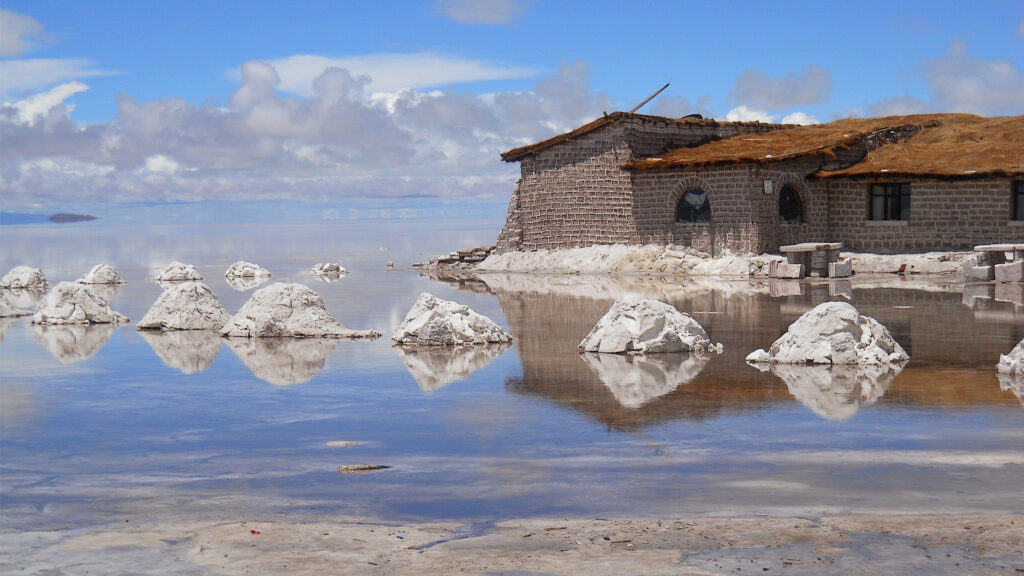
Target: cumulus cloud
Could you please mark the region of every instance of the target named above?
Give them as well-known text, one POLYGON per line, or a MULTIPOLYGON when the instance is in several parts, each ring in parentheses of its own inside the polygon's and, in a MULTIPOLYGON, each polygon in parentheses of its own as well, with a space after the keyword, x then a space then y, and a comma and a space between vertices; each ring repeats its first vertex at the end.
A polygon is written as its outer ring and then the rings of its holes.
POLYGON ((29 52, 35 43, 46 40, 46 36, 43 26, 32 17, 14 12, 10 10, 0 8, 0 57, 17 57, 29 52))
POLYGON ((278 74, 280 82, 277 88, 281 91, 307 97, 313 95, 313 81, 329 68, 347 69, 353 76, 370 78, 366 88, 371 92, 396 92, 403 89, 421 89, 446 86, 460 83, 495 80, 531 78, 538 75, 540 71, 530 67, 501 65, 430 52, 406 54, 374 54, 358 56, 332 57, 317 55, 295 55, 267 62, 278 74))
POLYGON ((832 82, 831 74, 820 66, 807 66, 799 75, 791 75, 781 78, 774 78, 766 75, 757 70, 749 70, 740 75, 736 80, 734 88, 730 94, 732 100, 743 106, 748 106, 755 109, 772 111, 822 103, 828 98, 832 82))
POLYGON ((726 120, 732 122, 750 122, 754 121, 767 122, 774 122, 779 116, 773 115, 765 111, 756 109, 741 105, 729 111, 726 116, 726 120))
POLYGON ((925 63, 924 76, 935 97, 935 106, 944 111, 970 112, 991 115, 1024 113, 1024 76, 1011 62, 1003 60, 984 60, 970 55, 966 43, 955 40, 946 56, 925 63))
POLYGON ((868 112, 870 116, 883 116, 916 114, 934 112, 934 109, 927 103, 919 99, 909 96, 903 96, 890 99, 875 103, 868 107, 868 112))
POLYGON ((525 11, 523 7, 518 0, 438 0, 435 5, 438 10, 453 20, 467 24, 479 24, 502 25, 511 23, 525 11))
POLYGON ((613 99, 592 89, 585 63, 563 64, 555 75, 539 80, 531 91, 482 94, 404 89, 382 99, 370 93, 370 79, 343 68, 329 67, 313 80, 310 97, 282 96, 282 74, 270 62, 252 61, 240 67, 239 86, 226 105, 196 105, 176 97, 144 103, 122 93, 117 99, 117 121, 82 126, 72 119, 69 97, 85 86, 72 83, 0 108, 0 193, 9 207, 40 203, 227 200, 279 200, 338 201, 345 198, 423 197, 448 198, 501 198, 510 194, 516 167, 500 162, 499 152, 573 128, 615 107, 613 99), (32 123, 24 121, 24 110, 31 110, 32 123))
POLYGON ((816 124, 820 123, 815 117, 799 111, 788 114, 782 118, 781 122, 785 124, 796 124, 801 125, 816 124))

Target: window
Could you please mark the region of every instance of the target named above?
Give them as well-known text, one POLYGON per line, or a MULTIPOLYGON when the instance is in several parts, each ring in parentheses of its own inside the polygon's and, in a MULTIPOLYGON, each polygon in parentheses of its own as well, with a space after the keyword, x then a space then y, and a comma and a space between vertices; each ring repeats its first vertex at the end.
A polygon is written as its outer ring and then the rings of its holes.
POLYGON ((869 220, 888 221, 910 220, 911 183, 872 183, 870 187, 869 210, 869 220))
POLYGON ((779 219, 781 223, 790 224, 798 224, 802 222, 802 205, 798 193, 792 186, 786 185, 781 190, 779 196, 779 219))
POLYGON ((686 192, 677 205, 677 221, 691 223, 706 223, 710 222, 710 205, 706 192, 699 188, 695 188, 686 192))
POLYGON ((1024 180, 1014 182, 1013 209, 1012 220, 1020 221, 1024 221, 1024 180))

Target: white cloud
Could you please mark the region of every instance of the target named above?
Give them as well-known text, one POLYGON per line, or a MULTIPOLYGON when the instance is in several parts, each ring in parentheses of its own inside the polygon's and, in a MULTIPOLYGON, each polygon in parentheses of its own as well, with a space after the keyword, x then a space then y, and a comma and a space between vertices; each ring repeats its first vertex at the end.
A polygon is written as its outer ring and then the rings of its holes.
POLYGON ((928 104, 916 98, 908 96, 903 96, 890 99, 873 104, 868 107, 869 115, 874 116, 909 115, 913 114, 926 113, 934 111, 928 104))
POLYGON ((797 111, 787 115, 782 118, 781 123, 786 124, 796 124, 801 125, 816 124, 820 123, 816 118, 801 111, 797 111))
POLYGON ((822 103, 828 98, 832 82, 830 72, 820 67, 811 65, 807 67, 798 75, 790 75, 783 78, 774 78, 766 75, 757 70, 748 70, 737 78, 730 98, 739 104, 770 111, 822 103))
POLYGON ((772 123, 779 117, 776 115, 772 115, 762 110, 754 109, 744 105, 741 105, 729 111, 726 116, 726 120, 732 122, 749 122, 756 121, 772 123))
POLYGON ((366 89, 371 92, 396 92, 403 89, 422 89, 471 82, 528 78, 540 74, 537 69, 521 66, 499 65, 435 53, 427 52, 410 54, 374 54, 358 56, 332 57, 316 55, 296 55, 267 62, 276 70, 280 80, 278 90, 307 97, 313 95, 313 81, 329 68, 347 69, 353 77, 369 77, 366 89))
MULTIPOLYGON (((59 85, 46 92, 39 93, 12 104, 0 104, 0 109, 9 109, 16 112, 15 122, 28 125, 33 125, 41 119, 49 115, 51 111, 60 106, 69 98, 77 93, 87 91, 90 87, 79 82, 72 82, 59 85)), ((68 107, 68 113, 74 108, 68 107)))
POLYGON ((509 24, 524 12, 523 6, 516 0, 438 0, 435 5, 437 9, 449 17, 459 22, 469 24, 485 24, 498 25, 509 24))
POLYGON ((118 72, 95 69, 88 58, 70 58, 68 59, 29 59, 0 61, 0 96, 17 94, 45 89, 59 83, 85 78, 118 74, 118 72))
POLYGON ((935 105, 939 110, 954 112, 971 112, 981 114, 1024 114, 1024 77, 1011 62, 1003 60, 984 60, 971 56, 965 43, 958 40, 953 43, 947 56, 924 63, 924 76, 935 97, 935 105))
POLYGON ((283 96, 278 90, 282 76, 269 62, 249 62, 240 67, 240 84, 227 106, 197 105, 175 97, 145 103, 123 94, 118 97, 117 121, 82 126, 72 120, 66 97, 77 91, 74 83, 0 108, 0 195, 8 206, 94 202, 233 200, 296 200, 336 202, 345 198, 380 198, 410 196, 459 199, 508 197, 517 169, 500 161, 499 153, 522 143, 536 141, 577 126, 615 108, 613 99, 592 89, 585 63, 563 64, 556 75, 538 81, 532 91, 480 94, 405 89, 383 98, 370 95, 367 80, 341 68, 328 68, 313 80, 310 97, 283 96), (21 109, 35 110, 33 124, 21 122, 21 109))
POLYGON ((0 8, 0 57, 18 57, 28 52, 35 42, 45 40, 46 36, 42 25, 32 17, 24 15, 5 9, 0 8))
POLYGON ((1024 37, 1024 20, 1022 20, 1018 26, 1017 29, 1017 34, 1020 36, 1024 37))

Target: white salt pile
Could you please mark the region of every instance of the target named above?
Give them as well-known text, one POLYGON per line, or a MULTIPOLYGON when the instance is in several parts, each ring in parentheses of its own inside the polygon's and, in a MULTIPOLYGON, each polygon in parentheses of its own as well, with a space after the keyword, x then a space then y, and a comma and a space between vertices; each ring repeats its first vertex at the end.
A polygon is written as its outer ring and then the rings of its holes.
POLYGON ((234 337, 263 338, 284 337, 377 338, 381 333, 371 330, 353 330, 342 327, 327 310, 321 297, 308 287, 295 283, 276 283, 255 292, 251 297, 220 331, 224 335, 234 337))
POLYGON ((105 264, 100 264, 95 266, 88 272, 79 278, 76 282, 83 284, 95 284, 99 285, 114 284, 122 284, 124 282, 113 267, 105 264))
POLYGON ((695 378, 701 371, 708 360, 708 356, 693 354, 662 354, 656 356, 582 353, 581 356, 612 394, 617 402, 625 408, 637 409, 660 397, 668 394, 695 378))
POLYGON ((180 281, 199 281, 203 279, 196 269, 193 265, 186 265, 180 262, 175 261, 168 265, 160 274, 152 279, 159 281, 177 282, 180 281))
POLYGON ((209 287, 199 282, 191 281, 179 284, 164 291, 137 325, 138 330, 220 330, 232 318, 209 287))
POLYGON ((392 335, 392 340, 398 344, 414 346, 437 346, 480 345, 511 342, 512 337, 490 319, 477 313, 466 306, 455 302, 443 300, 431 294, 425 292, 420 295, 402 323, 392 335))
POLYGON ((256 264, 244 261, 237 261, 229 267, 225 274, 225 278, 263 278, 272 276, 270 272, 256 264))
POLYGON ((7 288, 47 289, 47 281, 40 269, 26 266, 17 266, 8 272, 0 281, 0 287, 7 288))
POLYGON ((997 365, 997 372, 1003 374, 1007 374, 1012 376, 1024 378, 1024 339, 1006 355, 1000 355, 1000 359, 997 365))
POLYGON ((769 362, 773 364, 829 364, 836 365, 859 364, 890 364, 904 361, 910 358, 884 326, 872 318, 860 314, 853 305, 843 302, 826 302, 805 313, 792 324, 786 333, 772 344, 767 352, 760 348, 746 357, 747 362, 769 362))
POLYGON ((580 350, 603 353, 654 353, 687 352, 702 353, 711 347, 709 336, 700 324, 687 314, 680 312, 670 305, 659 301, 645 299, 637 294, 631 293, 617 298, 611 307, 579 345, 580 350))
POLYGON ((348 274, 348 271, 338 263, 318 263, 313 267, 311 271, 314 276, 320 279, 327 280, 334 280, 348 274))
POLYGON ((38 306, 32 318, 31 322, 35 324, 70 324, 119 323, 128 322, 128 318, 112 310, 107 301, 99 296, 88 286, 70 282, 61 282, 47 293, 38 306))

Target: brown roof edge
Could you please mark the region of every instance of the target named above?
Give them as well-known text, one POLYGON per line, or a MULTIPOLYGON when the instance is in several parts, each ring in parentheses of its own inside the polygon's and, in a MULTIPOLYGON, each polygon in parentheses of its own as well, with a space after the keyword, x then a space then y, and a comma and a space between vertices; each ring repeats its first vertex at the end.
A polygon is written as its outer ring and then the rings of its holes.
MULTIPOLYGON (((675 118, 615 111, 598 118, 573 130, 536 143, 515 148, 501 154, 501 159, 506 162, 517 162, 530 155, 544 150, 567 140, 581 136, 609 125, 616 124, 628 118, 637 118, 643 120, 680 124, 685 124, 689 123, 705 125, 716 125, 724 123, 713 119, 687 117, 675 118)), ((728 124, 758 125, 763 123, 757 122, 724 122, 728 124)))

